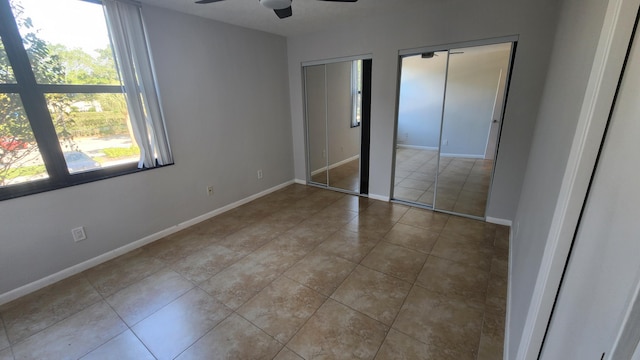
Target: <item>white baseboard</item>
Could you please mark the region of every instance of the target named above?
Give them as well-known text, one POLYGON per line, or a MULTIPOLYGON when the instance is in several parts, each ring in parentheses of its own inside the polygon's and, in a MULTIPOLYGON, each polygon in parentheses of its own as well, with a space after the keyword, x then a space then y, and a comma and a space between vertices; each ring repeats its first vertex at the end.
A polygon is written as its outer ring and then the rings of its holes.
POLYGON ((512 220, 496 218, 487 216, 485 219, 486 219, 486 222, 495 224, 500 225, 508 226, 511 227, 512 225, 512 220))
POLYGON ((356 155, 338 162, 328 166, 329 167, 324 167, 316 170, 311 173, 312 176, 322 172, 325 171, 330 170, 355 160, 359 159, 360 155, 356 155))
POLYGON ((281 184, 222 207, 155 233, 80 263, 67 268, 48 276, 2 294, 0 294, 0 305, 4 304, 72 276, 131 251, 196 224, 238 207, 242 205, 293 184, 296 180, 291 180, 281 184))
POLYGON ((294 183, 303 185, 307 185, 307 181, 302 179, 296 179, 298 178, 294 179, 294 183))
POLYGON ((440 156, 443 157, 447 157, 464 158, 479 159, 483 159, 485 158, 484 154, 479 154, 481 155, 475 154, 467 154, 447 153, 441 153, 440 156))
POLYGON ((506 315, 505 324, 504 342, 503 349, 503 360, 507 360, 509 357, 509 343, 510 333, 511 305, 512 274, 512 270, 513 266, 512 262, 513 256, 513 241, 514 231, 512 226, 509 232, 509 249, 508 268, 507 291, 506 315))
POLYGON ((390 197, 388 196, 384 196, 370 193, 369 195, 368 193, 368 197, 375 200, 379 200, 381 201, 388 202, 390 201, 390 197))
POLYGON ((402 144, 398 144, 396 145, 400 148, 412 149, 421 150, 428 150, 437 151, 438 149, 438 147, 433 147, 414 145, 402 144))

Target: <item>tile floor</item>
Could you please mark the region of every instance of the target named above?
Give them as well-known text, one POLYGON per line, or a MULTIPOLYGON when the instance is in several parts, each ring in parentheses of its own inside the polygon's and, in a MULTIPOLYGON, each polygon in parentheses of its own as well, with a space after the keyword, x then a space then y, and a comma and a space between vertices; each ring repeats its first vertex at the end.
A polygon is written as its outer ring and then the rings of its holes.
POLYGON ((508 232, 506 227, 299 185, 291 186, 122 256, 0 307, 0 359, 427 359, 501 359, 505 316, 508 232))
MULTIPOLYGON (((482 217, 484 216, 491 177, 493 161, 489 160, 448 157, 441 157, 440 162, 440 168, 437 193, 436 206, 439 209, 482 217)), ((417 202, 433 206, 435 175, 438 164, 437 151, 412 149, 399 147, 396 151, 396 167, 394 193, 394 198, 413 202, 417 202)))

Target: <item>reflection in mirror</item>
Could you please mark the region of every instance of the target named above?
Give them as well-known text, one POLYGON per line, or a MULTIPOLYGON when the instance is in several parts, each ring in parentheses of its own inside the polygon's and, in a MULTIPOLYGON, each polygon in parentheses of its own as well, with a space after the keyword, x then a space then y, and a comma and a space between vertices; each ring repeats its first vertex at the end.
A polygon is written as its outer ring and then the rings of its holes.
POLYGON ((511 43, 505 43, 450 50, 441 140, 440 161, 435 204, 435 208, 473 216, 484 217, 489 192, 502 113, 507 74, 511 51, 511 43))
POLYGON ((415 202, 431 206, 433 205, 438 156, 440 132, 447 63, 447 51, 442 51, 414 55, 402 58, 396 146, 394 194, 395 199, 415 202))
POLYGON ((326 112, 327 108, 326 104, 325 65, 318 65, 314 66, 305 66, 304 71, 307 130, 308 163, 311 182, 328 185, 327 172, 327 158, 326 154, 327 136, 327 119, 326 112))
POLYGON ((362 60, 356 60, 309 66, 304 67, 305 94, 307 134, 307 144, 309 171, 308 177, 315 185, 323 185, 356 193, 360 191, 360 164, 361 134, 360 117, 362 113, 362 60))
POLYGON ((326 64, 327 102, 328 165, 328 183, 331 187, 358 192, 360 183, 359 170, 360 141, 361 135, 359 126, 353 126, 353 116, 355 103, 353 97, 357 95, 358 87, 353 80, 358 78, 358 67, 352 66, 362 61, 346 61, 326 64))

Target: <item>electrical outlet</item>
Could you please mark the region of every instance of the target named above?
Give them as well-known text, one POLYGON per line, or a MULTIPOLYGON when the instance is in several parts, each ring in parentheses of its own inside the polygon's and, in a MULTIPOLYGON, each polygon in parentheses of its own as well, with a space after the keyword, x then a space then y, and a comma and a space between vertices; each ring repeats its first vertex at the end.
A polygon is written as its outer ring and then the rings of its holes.
POLYGON ((261 169, 257 171, 257 177, 258 179, 262 179, 263 177, 263 173, 261 169))
POLYGON ((448 139, 443 139, 442 144, 443 145, 448 145, 448 139))
POLYGON ((326 151, 324 148, 322 152, 322 157, 325 158, 326 156, 326 151))
POLYGON ((72 235, 75 242, 80 242, 78 241, 86 240, 86 234, 83 227, 79 227, 71 230, 72 235))
POLYGON ((211 186, 207 186, 207 195, 209 196, 211 196, 215 193, 214 192, 213 186, 209 185, 211 186))

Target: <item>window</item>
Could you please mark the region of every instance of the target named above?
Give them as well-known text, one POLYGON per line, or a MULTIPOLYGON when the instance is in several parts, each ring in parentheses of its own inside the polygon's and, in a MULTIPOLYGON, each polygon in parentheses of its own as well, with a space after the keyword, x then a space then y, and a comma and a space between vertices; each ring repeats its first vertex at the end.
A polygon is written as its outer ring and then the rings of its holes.
POLYGON ((351 73, 352 85, 351 87, 352 91, 352 107, 351 128, 359 126, 361 122, 362 110, 362 89, 363 85, 362 68, 362 60, 356 60, 352 62, 352 69, 351 73))
POLYGON ((0 0, 0 200, 73 185, 138 171, 142 168, 171 164, 172 160, 154 84, 139 84, 137 79, 153 79, 152 71, 138 7, 106 0, 105 9, 97 0, 0 0), (132 29, 139 31, 132 35, 126 32, 132 29))

